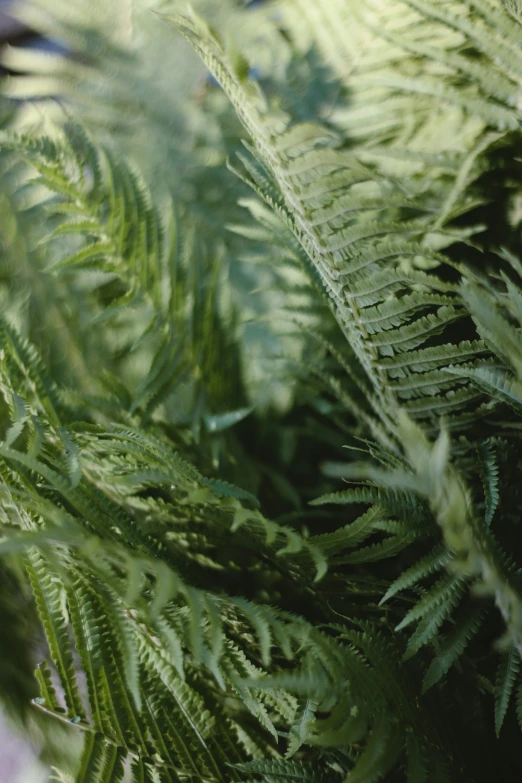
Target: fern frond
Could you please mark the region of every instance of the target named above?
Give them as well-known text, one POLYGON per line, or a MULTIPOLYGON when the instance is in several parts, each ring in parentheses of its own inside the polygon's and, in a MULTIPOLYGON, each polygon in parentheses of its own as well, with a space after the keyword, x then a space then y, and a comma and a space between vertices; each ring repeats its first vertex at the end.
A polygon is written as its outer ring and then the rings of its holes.
POLYGON ((500 499, 499 484, 499 470, 494 449, 491 443, 487 442, 482 444, 479 450, 479 454, 482 459, 481 465, 482 469, 481 477, 484 490, 485 500, 485 521, 487 525, 491 524, 500 499))
MULTIPOLYGON (((387 193, 382 201, 357 202, 349 195, 355 181, 351 178, 352 158, 326 144, 313 142, 303 152, 303 143, 292 152, 291 140, 296 135, 287 118, 267 113, 259 96, 237 75, 216 39, 195 16, 166 15, 188 38, 221 83, 256 145, 256 152, 276 184, 285 205, 288 225, 318 271, 329 294, 334 311, 355 354, 368 375, 377 395, 377 413, 385 420, 384 408, 395 408, 398 403, 392 392, 384 362, 385 356, 392 356, 391 368, 395 367, 396 353, 423 345, 429 336, 445 330, 448 324, 465 314, 457 308, 443 306, 423 316, 422 300, 406 314, 404 324, 393 330, 375 332, 376 321, 369 329, 365 318, 366 310, 386 300, 387 294, 401 291, 412 299, 419 284, 435 290, 449 288, 434 277, 415 272, 406 275, 384 266, 384 259, 390 255, 388 238, 379 245, 378 237, 385 234, 390 238, 395 232, 403 235, 405 245, 418 234, 429 233, 429 225, 424 218, 406 221, 362 219, 352 225, 349 210, 362 206, 386 213, 395 209, 393 198, 387 193), (351 271, 350 266, 376 251, 374 274, 369 288, 367 277, 351 271), (333 172, 338 178, 334 188, 344 187, 342 207, 330 208, 327 204, 333 197, 331 179, 333 172), (303 196, 303 188, 322 182, 321 196, 303 196)), ((379 188, 379 174, 369 169, 354 176, 358 186, 364 185, 368 193, 379 188)), ((437 402, 434 397, 429 415, 436 415, 437 402)), ((417 376, 411 376, 413 385, 421 381, 417 376)))
POLYGON ((372 730, 371 736, 365 748, 356 760, 354 768, 350 771, 348 779, 357 783, 365 781, 372 783, 380 779, 393 765, 402 750, 394 726, 386 724, 386 720, 377 720, 372 730))
POLYGON ((52 680, 51 672, 46 661, 44 659, 37 667, 35 674, 39 684, 41 696, 38 698, 43 705, 49 710, 53 712, 59 712, 61 709, 57 699, 57 695, 52 680))
POLYGON ((451 559, 451 554, 442 547, 438 546, 424 558, 422 558, 401 574, 390 586, 383 597, 380 602, 382 604, 400 592, 415 585, 426 577, 448 565, 451 559))
POLYGON ((341 780, 340 775, 333 770, 318 769, 314 766, 303 762, 291 760, 278 760, 276 761, 265 760, 261 761, 254 761, 236 766, 241 771, 262 777, 265 781, 273 781, 273 783, 282 783, 288 780, 302 781, 304 783, 327 783, 341 780))
POLYGON ((438 647, 436 654, 425 675, 423 682, 423 690, 425 691, 432 687, 444 676, 460 657, 468 644, 484 620, 485 610, 481 607, 475 607, 464 620, 460 619, 455 625, 454 629, 446 636, 438 647))
POLYGON ((418 626, 408 640, 406 651, 406 657, 412 657, 423 646, 433 641, 439 632, 440 627, 450 616, 462 596, 462 591, 463 585, 461 585, 461 590, 454 589, 444 598, 440 598, 428 613, 423 613, 424 616, 420 619, 418 626))
POLYGON ((520 657, 519 653, 515 647, 511 647, 502 657, 498 666, 495 685, 495 729, 498 736, 503 725, 517 677, 520 665, 520 657))
POLYGON ((397 627, 398 631, 412 622, 420 619, 429 614, 436 622, 442 622, 438 614, 431 611, 436 607, 441 607, 445 614, 448 606, 452 606, 459 594, 463 586, 463 579, 460 574, 444 576, 431 590, 426 593, 416 605, 410 610, 397 627))
MULTIPOLYGON (((61 587, 52 577, 45 561, 36 551, 29 555, 27 567, 37 606, 46 634, 50 652, 58 673, 63 690, 69 718, 82 718, 85 714, 78 690, 75 671, 67 633, 67 624, 64 616, 61 595, 61 587)), ((51 697, 53 704, 55 700, 51 697)))

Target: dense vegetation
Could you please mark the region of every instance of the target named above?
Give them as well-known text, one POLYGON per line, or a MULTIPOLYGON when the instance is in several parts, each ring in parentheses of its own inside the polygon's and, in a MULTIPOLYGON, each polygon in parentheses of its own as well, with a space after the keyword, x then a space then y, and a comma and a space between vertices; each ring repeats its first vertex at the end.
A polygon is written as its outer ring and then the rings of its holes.
POLYGON ((57 780, 77 783, 246 781, 324 783, 515 781, 521 778, 522 674, 521 430, 522 396, 522 7, 517 0, 283 0, 259 4, 155 2, 36 0, 20 11, 28 25, 61 46, 50 52, 11 48, 4 51, 1 148, 0 409, 1 694, 6 708, 47 737, 43 754, 57 780))

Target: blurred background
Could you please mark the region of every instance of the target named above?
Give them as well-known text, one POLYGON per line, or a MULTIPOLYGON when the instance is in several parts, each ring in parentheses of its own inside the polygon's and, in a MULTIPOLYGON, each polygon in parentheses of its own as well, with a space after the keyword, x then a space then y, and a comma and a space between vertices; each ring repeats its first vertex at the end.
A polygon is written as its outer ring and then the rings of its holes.
POLYGON ((47 771, 45 767, 38 759, 38 745, 31 745, 27 740, 22 738, 7 721, 4 715, 0 712, 0 783, 43 783, 47 778, 47 771))

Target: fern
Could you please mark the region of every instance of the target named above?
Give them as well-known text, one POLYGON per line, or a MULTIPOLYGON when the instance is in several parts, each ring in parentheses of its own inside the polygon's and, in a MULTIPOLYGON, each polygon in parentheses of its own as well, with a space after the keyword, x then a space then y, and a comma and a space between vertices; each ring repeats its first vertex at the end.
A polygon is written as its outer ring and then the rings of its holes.
POLYGON ((470 640, 477 631, 480 625, 483 621, 484 613, 483 607, 475 608, 469 612, 467 617, 455 624, 455 628, 451 631, 441 644, 425 675, 423 682, 423 688, 426 690, 436 684, 446 673, 455 662, 459 659, 470 640))
POLYGON ((522 283, 520 235, 520 11, 516 3, 486 0, 368 2, 297 0, 245 5, 140 1, 83 7, 36 0, 17 13, 40 32, 65 42, 69 52, 47 55, 11 46, 1 56, 11 74, 2 87, 9 104, 0 138, 2 276, 0 280, 0 555, 8 589, 0 604, 7 636, 1 669, 18 675, 0 678, 0 696, 29 720, 41 721, 46 755, 61 780, 106 783, 121 781, 371 781, 399 779, 415 782, 520 778, 512 700, 520 722, 519 658, 522 648, 522 574, 519 554, 522 283), (60 725, 83 744, 70 765, 52 742, 60 725), (22 634, 14 625, 19 606, 31 606, 22 634))
POLYGON ((495 686, 495 728, 498 735, 504 721, 518 671, 519 665, 519 660, 517 651, 512 648, 503 658, 499 664, 495 686))
MULTIPOLYGON (((404 291, 404 286, 422 284, 451 292, 451 287, 414 271, 405 276, 391 269, 374 276, 371 287, 357 282, 363 268, 372 264, 378 266, 380 260, 394 254, 386 243, 381 246, 374 244, 378 235, 400 233, 406 236, 429 232, 429 227, 415 221, 374 223, 363 220, 354 227, 344 226, 342 216, 346 212, 341 206, 337 215, 321 217, 321 202, 308 201, 306 188, 318 178, 325 178, 335 171, 344 177, 343 186, 348 189, 353 182, 350 176, 351 159, 333 149, 309 148, 293 154, 284 134, 292 134, 285 119, 266 119, 227 62, 216 41, 197 23, 180 17, 178 23, 222 83, 252 136, 281 193, 282 203, 292 204, 293 217, 289 216, 289 206, 283 207, 288 215, 285 219, 319 272, 329 292, 336 315, 355 353, 373 384, 383 406, 395 404, 378 357, 390 355, 391 346, 415 348, 424 342, 427 335, 441 331, 460 312, 452 308, 439 308, 436 313, 411 320, 394 330, 389 343, 384 333, 372 336, 366 322, 366 307, 378 303, 387 291, 404 291)), ((370 172, 361 180, 361 174, 354 180, 370 190, 379 185, 379 176, 370 172)), ((386 197, 382 203, 382 210, 391 208, 386 197)), ((324 203, 330 195, 327 189, 321 197, 324 203)), ((413 312, 422 304, 417 299, 413 312)), ((403 247, 394 252, 400 257, 403 247)))

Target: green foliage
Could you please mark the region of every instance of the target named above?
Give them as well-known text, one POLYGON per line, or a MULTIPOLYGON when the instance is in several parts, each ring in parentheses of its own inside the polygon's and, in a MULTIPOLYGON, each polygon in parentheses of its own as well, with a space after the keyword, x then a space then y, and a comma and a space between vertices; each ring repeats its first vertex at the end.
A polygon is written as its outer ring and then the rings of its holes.
POLYGON ((85 783, 216 781, 339 783, 517 780, 522 771, 515 749, 522 723, 522 563, 519 555, 522 382, 522 257, 520 205, 522 33, 518 4, 495 0, 395 1, 290 0, 243 9, 234 3, 120 2, 80 6, 35 0, 20 12, 37 30, 68 45, 69 56, 8 48, 3 61, 14 73, 3 84, 9 103, 0 139, 2 275, 0 281, 0 494, 1 620, 7 637, 0 672, 1 697, 11 710, 45 716, 46 747, 52 750, 52 725, 61 724, 84 740, 73 771, 57 756, 58 778, 85 783), (15 622, 17 607, 29 607, 23 627, 15 622))

